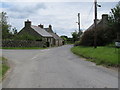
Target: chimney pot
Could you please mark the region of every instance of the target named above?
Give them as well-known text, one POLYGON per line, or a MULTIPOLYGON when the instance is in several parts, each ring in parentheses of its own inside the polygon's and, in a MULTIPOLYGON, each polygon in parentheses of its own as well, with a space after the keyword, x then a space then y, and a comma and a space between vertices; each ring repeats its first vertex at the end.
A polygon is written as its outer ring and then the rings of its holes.
POLYGON ((27 20, 26 22, 25 20, 25 27, 30 27, 31 25, 31 21, 27 20))
POLYGON ((44 25, 40 25, 42 24, 38 25, 39 27, 44 28, 44 25))
POLYGON ((49 29, 52 29, 52 27, 53 26, 49 25, 49 29))
POLYGON ((108 20, 108 14, 103 14, 102 16, 102 20, 108 20))

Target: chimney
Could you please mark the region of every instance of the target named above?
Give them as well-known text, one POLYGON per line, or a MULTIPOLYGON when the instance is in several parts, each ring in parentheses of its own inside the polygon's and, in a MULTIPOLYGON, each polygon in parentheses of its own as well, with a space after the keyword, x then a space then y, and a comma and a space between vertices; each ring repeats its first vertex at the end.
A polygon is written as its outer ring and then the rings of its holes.
POLYGON ((25 27, 30 27, 31 25, 31 21, 27 20, 26 22, 25 20, 25 27))
POLYGON ((49 29, 53 30, 52 29, 52 26, 50 25, 49 24, 49 29))
POLYGON ((38 25, 39 27, 44 28, 44 25, 40 25, 42 24, 38 25))
POLYGON ((103 28, 106 28, 108 23, 108 14, 103 14, 102 17, 103 28))
POLYGON ((104 21, 108 21, 108 14, 103 14, 102 17, 103 22, 104 21))
POLYGON ((49 25, 49 32, 52 32, 53 34, 52 25, 49 25))

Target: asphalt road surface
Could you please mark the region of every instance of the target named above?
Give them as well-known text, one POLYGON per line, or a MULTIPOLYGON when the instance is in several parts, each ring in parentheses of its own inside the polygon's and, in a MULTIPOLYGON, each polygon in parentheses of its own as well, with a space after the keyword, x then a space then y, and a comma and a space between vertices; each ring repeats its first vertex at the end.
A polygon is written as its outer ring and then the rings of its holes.
POLYGON ((86 61, 82 58, 79 57, 75 55, 70 51, 71 45, 67 45, 59 47, 58 47, 41 50, 3 50, 3 56, 4 56, 9 59, 11 67, 11 68, 7 76, 4 80, 2 84, 2 87, 5 88, 118 88, 118 72, 115 70, 109 69, 101 66, 97 66, 93 63, 88 61, 86 61))

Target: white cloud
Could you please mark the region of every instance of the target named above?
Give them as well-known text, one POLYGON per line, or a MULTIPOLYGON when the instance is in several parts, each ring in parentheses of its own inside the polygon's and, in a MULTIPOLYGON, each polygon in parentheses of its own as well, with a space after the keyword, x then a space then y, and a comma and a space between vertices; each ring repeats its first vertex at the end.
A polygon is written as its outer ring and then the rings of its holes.
MULTIPOLYGON (((20 19, 24 18, 22 19, 29 17, 30 15, 37 14, 37 11, 41 9, 45 9, 46 8, 44 4, 42 3, 19 3, 13 2, 15 3, 7 3, 5 6, 9 6, 4 8, 4 9, 6 12, 7 10, 11 18, 22 18, 20 19)), ((4 5, 4 3, 2 4, 4 5)))

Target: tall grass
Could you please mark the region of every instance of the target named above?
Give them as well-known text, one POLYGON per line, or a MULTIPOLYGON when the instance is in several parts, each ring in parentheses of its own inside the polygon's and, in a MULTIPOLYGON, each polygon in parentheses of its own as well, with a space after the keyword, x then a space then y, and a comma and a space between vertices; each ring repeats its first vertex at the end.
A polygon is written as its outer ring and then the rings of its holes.
POLYGON ((108 46, 102 47, 97 47, 96 49, 92 47, 77 46, 75 48, 74 46, 71 50, 73 53, 86 58, 91 61, 96 62, 96 64, 103 64, 109 66, 119 66, 120 64, 118 61, 119 59, 118 60, 120 53, 119 52, 120 50, 116 49, 113 47, 106 47, 108 46))
POLYGON ((9 66, 7 64, 7 59, 3 57, 0 57, 0 81, 1 81, 3 77, 9 68, 9 66))

